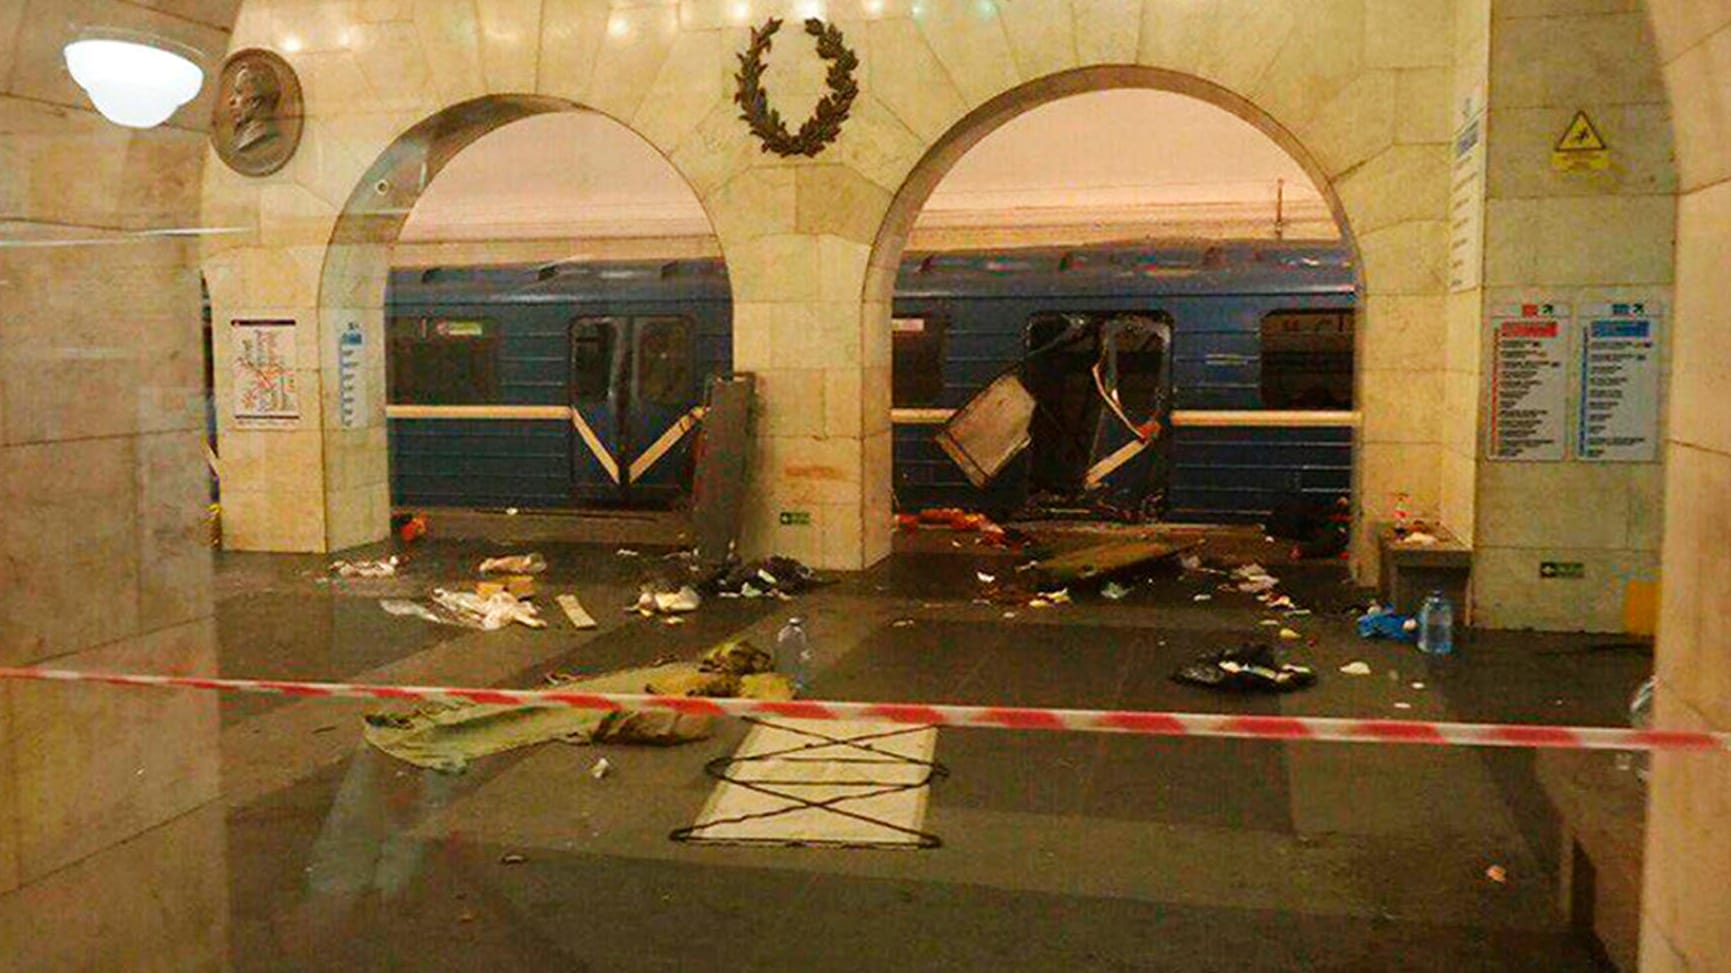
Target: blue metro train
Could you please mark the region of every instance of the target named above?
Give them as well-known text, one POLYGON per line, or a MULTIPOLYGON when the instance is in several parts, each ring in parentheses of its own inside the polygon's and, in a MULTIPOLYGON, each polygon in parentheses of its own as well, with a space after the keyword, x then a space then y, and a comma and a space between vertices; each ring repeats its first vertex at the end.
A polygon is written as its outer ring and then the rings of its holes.
MULTIPOLYGON (((1349 492, 1352 460, 1355 276, 1348 250, 1340 245, 1265 241, 948 253, 909 257, 901 269, 894 306, 894 484, 899 509, 952 505, 1006 515, 1037 512, 1196 522, 1253 522, 1296 494, 1321 501, 1349 492), (1018 374, 1034 403, 1027 448, 986 485, 976 486, 937 441, 947 419, 999 376, 1018 374)), ((731 303, 726 270, 719 260, 401 269, 392 274, 387 313, 393 495, 398 506, 554 508, 676 504, 690 486, 693 436, 706 377, 731 369, 731 303)))

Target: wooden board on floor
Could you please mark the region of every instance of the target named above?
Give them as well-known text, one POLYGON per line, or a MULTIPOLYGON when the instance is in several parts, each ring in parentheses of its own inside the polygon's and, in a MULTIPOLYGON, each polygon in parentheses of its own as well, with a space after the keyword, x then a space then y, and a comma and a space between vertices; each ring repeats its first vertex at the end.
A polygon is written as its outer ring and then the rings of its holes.
POLYGON ((1043 562, 1040 567, 1047 576, 1058 582, 1086 581, 1104 577, 1180 554, 1201 545, 1202 539, 1193 537, 1172 540, 1152 539, 1121 539, 1093 545, 1063 554, 1043 562))

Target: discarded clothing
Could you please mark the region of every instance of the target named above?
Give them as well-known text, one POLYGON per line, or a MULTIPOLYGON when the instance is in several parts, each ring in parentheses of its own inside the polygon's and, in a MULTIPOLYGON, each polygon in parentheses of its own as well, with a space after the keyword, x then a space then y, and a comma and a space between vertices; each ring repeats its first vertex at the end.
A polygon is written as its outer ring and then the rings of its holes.
POLYGON ((808 567, 795 559, 777 556, 733 567, 716 577, 711 584, 715 593, 752 598, 779 595, 797 595, 826 582, 808 567))
MULTIPOLYGON (((482 704, 430 704, 407 714, 378 713, 365 716, 364 738, 370 745, 409 764, 446 773, 462 773, 475 758, 554 740, 575 743, 613 742, 672 745, 708 737, 710 718, 662 711, 616 712, 572 708, 482 704)), ((672 695, 786 700, 793 698, 792 686, 783 675, 767 671, 768 655, 744 643, 727 643, 712 650, 698 663, 676 663, 625 670, 600 676, 555 681, 552 688, 576 692, 672 695)))
POLYGON ((1314 685, 1316 679, 1314 670, 1305 666, 1279 662, 1272 647, 1262 644, 1247 644, 1240 647, 1206 654, 1195 661, 1177 670, 1172 677, 1175 681, 1207 688, 1241 692, 1291 692, 1314 685))
POLYGON ((1361 638, 1370 639, 1386 639, 1403 642, 1416 643, 1418 636, 1418 625, 1415 618, 1396 614, 1392 610, 1373 606, 1371 611, 1357 619, 1357 629, 1361 638))
POLYGON ((479 566, 479 572, 483 574, 496 573, 523 575, 539 574, 545 571, 548 565, 544 557, 537 552, 528 554, 497 557, 483 560, 479 566))

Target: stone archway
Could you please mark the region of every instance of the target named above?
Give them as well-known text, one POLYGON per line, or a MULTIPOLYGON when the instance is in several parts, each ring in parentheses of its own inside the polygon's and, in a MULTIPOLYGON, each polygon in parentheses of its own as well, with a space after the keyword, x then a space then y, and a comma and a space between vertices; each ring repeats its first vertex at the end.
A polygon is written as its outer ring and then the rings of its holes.
MULTIPOLYGON (((1389 291, 1377 291, 1366 265, 1372 259, 1354 232, 1353 214, 1386 205, 1380 193, 1362 194, 1350 203, 1337 188, 1337 180, 1298 135, 1257 104, 1219 84, 1191 74, 1147 66, 1111 65, 1081 68, 1049 75, 1003 92, 976 107, 931 144, 894 195, 874 241, 861 297, 866 341, 875 346, 887 346, 894 289, 901 258, 921 208, 950 168, 981 140, 1012 119, 1035 108, 1086 92, 1123 88, 1155 89, 1184 95, 1212 104, 1250 123, 1299 163, 1322 193, 1341 231, 1343 243, 1354 250, 1362 306, 1357 336, 1359 363, 1387 363, 1378 324, 1387 297, 1407 298, 1415 288, 1410 280, 1396 282, 1389 291)), ((1367 536, 1365 500, 1399 492, 1422 497, 1428 516, 1440 515, 1440 490, 1434 456, 1427 475, 1413 476, 1405 458, 1411 444, 1404 438, 1436 433, 1432 430, 1405 429, 1391 439, 1387 397, 1366 389, 1383 379, 1376 368, 1356 368, 1357 396, 1361 417, 1354 465, 1355 563, 1363 573, 1374 577, 1374 545, 1367 536)), ((887 408, 889 375, 886 367, 864 379, 875 388, 861 397, 887 408)), ((889 491, 887 455, 881 464, 885 475, 866 484, 867 491, 889 491)), ((1435 328, 1434 339, 1443 342, 1443 323, 1438 295, 1436 317, 1422 324, 1435 328)), ((1442 291, 1441 278, 1419 283, 1419 291, 1442 291)), ((1403 382, 1441 380, 1440 365, 1436 376, 1404 375, 1403 382)), ((888 361, 888 348, 879 347, 878 358, 888 361)))
MULTIPOLYGON (((236 428, 232 405, 219 413, 224 470, 226 543, 237 549, 335 550, 379 540, 387 535, 391 504, 386 417, 384 305, 393 248, 417 201, 452 159, 487 134, 518 121, 548 113, 593 111, 569 98, 529 94, 491 94, 460 102, 425 116, 388 142, 352 180, 341 205, 327 208, 299 194, 302 212, 285 214, 261 205, 258 217, 266 233, 275 232, 280 245, 264 248, 276 267, 294 266, 283 300, 261 300, 234 291, 270 289, 259 277, 267 271, 222 249, 208 259, 218 317, 233 317, 238 306, 297 321, 303 419, 293 430, 260 432, 236 428), (344 374, 338 337, 356 328, 362 337, 358 374, 344 374)), ((216 354, 224 362, 231 356, 219 327, 216 354)), ((643 135, 617 119, 597 112, 637 139, 643 135)))

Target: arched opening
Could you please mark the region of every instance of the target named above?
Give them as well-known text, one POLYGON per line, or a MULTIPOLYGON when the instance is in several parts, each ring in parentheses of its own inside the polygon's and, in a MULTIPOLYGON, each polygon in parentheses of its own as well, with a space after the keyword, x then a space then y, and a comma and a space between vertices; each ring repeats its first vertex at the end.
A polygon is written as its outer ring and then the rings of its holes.
POLYGON ((894 498, 899 510, 959 506, 1015 517, 1081 516, 1142 522, 1263 523, 1294 512, 1328 555, 1344 550, 1346 518, 1340 508, 1354 493, 1362 270, 1341 203, 1318 165, 1286 130, 1248 101, 1198 79, 1153 69, 1099 68, 1050 77, 1007 93, 978 108, 933 146, 903 185, 876 240, 864 298, 891 344, 895 448, 894 498), (958 414, 1008 403, 1018 422, 965 430, 958 414))
POLYGON ((326 456, 353 449, 375 470, 388 444, 390 509, 552 510, 592 506, 676 507, 690 489, 693 436, 705 379, 730 369, 728 281, 705 209, 672 164, 623 123, 563 100, 498 95, 448 109, 399 138, 360 181, 333 233, 321 285, 322 331, 337 347, 326 456), (346 366, 355 365, 380 389, 379 426, 366 422, 368 396, 346 366))

